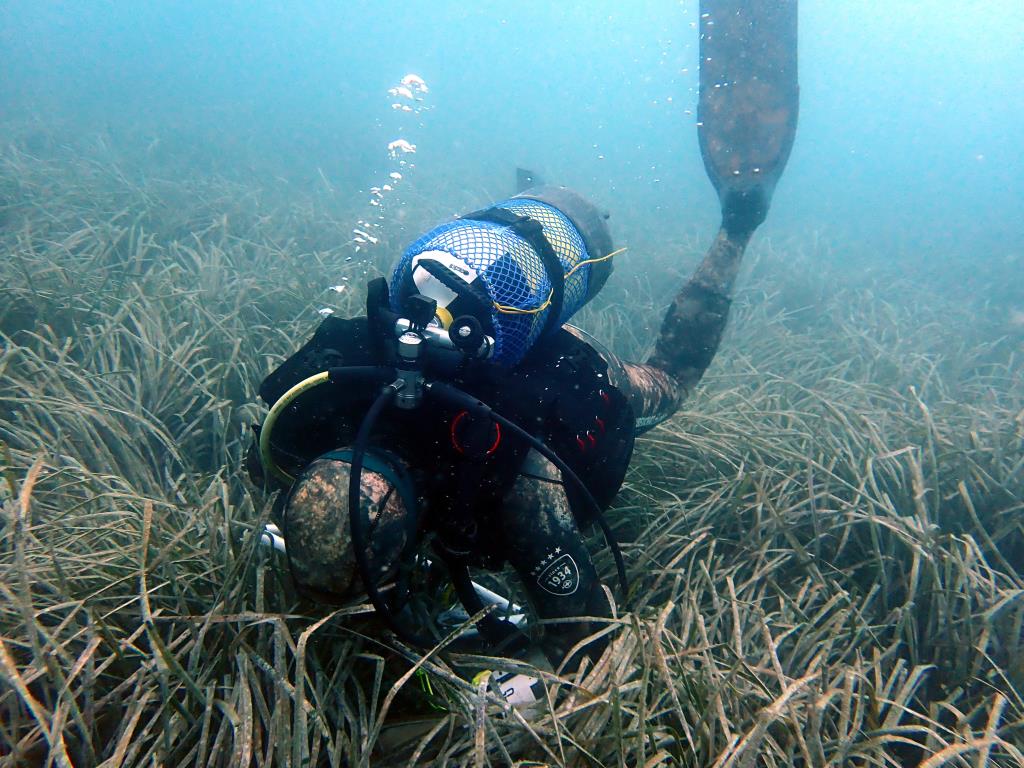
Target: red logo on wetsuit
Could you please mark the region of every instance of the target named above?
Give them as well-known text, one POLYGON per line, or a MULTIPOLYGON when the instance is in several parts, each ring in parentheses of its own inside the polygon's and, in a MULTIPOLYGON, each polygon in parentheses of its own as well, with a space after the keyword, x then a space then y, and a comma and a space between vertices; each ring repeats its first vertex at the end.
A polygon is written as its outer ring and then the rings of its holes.
POLYGON ((501 432, 500 425, 496 422, 490 422, 490 435, 493 435, 489 447, 479 446, 474 448, 467 444, 472 439, 462 433, 469 431, 464 426, 473 422, 467 410, 461 410, 453 419, 450 426, 450 436, 453 447, 461 454, 470 454, 475 455, 479 458, 483 456, 491 456, 497 449, 501 441, 501 432))

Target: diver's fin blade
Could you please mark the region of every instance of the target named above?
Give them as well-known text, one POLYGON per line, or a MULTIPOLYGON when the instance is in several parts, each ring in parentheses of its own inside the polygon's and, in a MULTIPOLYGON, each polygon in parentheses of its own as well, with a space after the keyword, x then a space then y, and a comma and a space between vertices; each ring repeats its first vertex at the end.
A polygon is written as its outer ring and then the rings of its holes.
POLYGON ((773 191, 787 161, 795 135, 799 105, 797 62, 797 0, 700 0, 700 89, 698 111, 698 131, 705 168, 723 204, 723 216, 728 220, 731 210, 736 207, 749 232, 763 220, 773 191))
POLYGON ((533 187, 543 185, 544 183, 540 176, 534 172, 526 169, 517 167, 516 172, 516 194, 520 194, 533 187))

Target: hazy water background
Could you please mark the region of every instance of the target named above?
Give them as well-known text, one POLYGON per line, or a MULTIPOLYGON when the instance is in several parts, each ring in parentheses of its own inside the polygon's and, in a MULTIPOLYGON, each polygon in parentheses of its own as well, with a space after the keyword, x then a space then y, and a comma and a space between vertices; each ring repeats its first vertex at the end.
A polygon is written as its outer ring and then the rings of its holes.
MULTIPOLYGON (((364 208, 368 187, 381 183, 392 166, 384 147, 401 135, 417 144, 415 185, 450 213, 508 192, 517 163, 578 189, 610 208, 619 239, 650 241, 665 249, 684 231, 709 239, 717 222, 717 203, 702 168, 696 138, 697 2, 399 2, 65 2, 8 0, 0 5, 0 107, 8 119, 30 118, 69 134, 103 131, 110 141, 145 141, 159 173, 201 171, 306 187, 329 183, 340 203, 364 208), (409 71, 420 74, 431 87, 429 110, 414 118, 392 110, 387 90, 409 71)), ((1024 181, 1024 4, 1017 0, 987 2, 806 0, 800 5, 802 111, 796 144, 764 234, 821 233, 841 243, 842 258, 877 262, 924 254, 939 273, 945 261, 1020 260, 1024 181)))
MULTIPOLYGON (((407 666, 388 660, 383 679, 376 646, 297 603, 285 566, 253 552, 270 500, 242 478, 259 380, 320 321, 316 308, 358 309, 360 291, 326 288, 359 275, 351 229, 377 214, 369 194, 401 166, 404 176, 388 196, 376 267, 437 220, 509 194, 517 164, 574 187, 611 210, 618 243, 630 246, 608 287, 581 318, 620 352, 637 355, 653 340, 664 307, 717 229, 719 208, 700 161, 696 131, 698 2, 682 2, 65 2, 0 0, 0 268, 0 508, 0 582, 14 599, 0 600, 1 676, 21 677, 37 702, 2 694, 0 716, 17 764, 41 764, 45 737, 64 733, 88 765, 126 750, 132 763, 223 764, 252 747, 285 763, 328 752, 353 765, 381 749, 373 719, 405 715, 383 692, 407 666), (430 85, 425 112, 395 112, 388 90, 413 71, 430 85), (400 137, 417 144, 414 170, 387 156, 387 143, 400 137), (168 672, 168 651, 201 695, 185 694, 168 672)), ((993 735, 1021 743, 1024 450, 1024 293, 1021 214, 1024 210, 1024 2, 804 0, 801 9, 801 119, 793 155, 750 253, 721 355, 677 418, 643 438, 612 516, 631 564, 633 632, 588 691, 617 690, 615 702, 521 727, 503 713, 486 725, 490 761, 502 762, 493 734, 519 759, 543 759, 583 744, 604 763, 651 763, 653 747, 684 750, 679 733, 696 734, 694 765, 758 760, 788 766, 811 745, 830 752, 813 764, 894 761, 895 749, 989 749, 993 735), (660 714, 632 727, 622 713, 678 712, 682 700, 694 719, 685 729, 660 714)), ((443 754, 473 754, 480 697, 437 679, 453 699, 443 754)))

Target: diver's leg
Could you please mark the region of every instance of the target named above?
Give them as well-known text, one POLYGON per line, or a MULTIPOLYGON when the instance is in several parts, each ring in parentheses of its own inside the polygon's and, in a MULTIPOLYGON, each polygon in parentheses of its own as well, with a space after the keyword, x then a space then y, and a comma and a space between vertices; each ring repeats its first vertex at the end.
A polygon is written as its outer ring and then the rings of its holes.
POLYGON ((725 328, 731 303, 730 295, 740 264, 744 248, 749 237, 729 236, 722 230, 697 270, 676 296, 663 321, 654 353, 644 365, 623 362, 604 348, 597 349, 608 363, 612 383, 625 393, 634 410, 637 433, 642 432, 668 419, 697 385, 715 356, 725 328))
POLYGON ((729 234, 723 229, 719 233, 697 270, 678 293, 664 318, 654 352, 646 364, 663 371, 677 381, 684 397, 694 389, 716 354, 727 320, 731 303, 731 293, 750 234, 729 234))
POLYGON ((624 395, 632 408, 635 417, 636 433, 641 433, 666 420, 676 411, 687 393, 677 378, 665 369, 651 365, 643 365, 624 362, 593 336, 575 326, 565 325, 564 329, 592 347, 608 365, 609 382, 624 395))
MULTIPOLYGON (((530 451, 519 477, 505 498, 500 514, 501 527, 507 560, 517 571, 539 616, 549 620, 587 616, 602 617, 611 616, 611 608, 582 537, 574 519, 560 474, 552 464, 535 451, 530 451)), ((553 663, 558 664, 575 643, 591 634, 596 629, 587 622, 574 621, 562 623, 553 622, 545 627, 545 650, 553 663)))
POLYGON ((701 0, 699 139, 706 171, 720 198, 722 221, 718 234, 699 267, 674 300, 663 321, 656 348, 647 364, 668 373, 678 384, 684 397, 696 387, 717 351, 727 321, 732 289, 745 249, 754 231, 765 219, 775 186, 786 164, 795 134, 799 102, 797 75, 797 0, 777 0, 771 3, 752 3, 747 0, 701 0))
MULTIPOLYGON (((318 457, 302 471, 291 488, 284 503, 283 529, 288 557, 295 582, 304 591, 317 598, 337 601, 352 597, 363 588, 353 548, 349 520, 349 486, 351 451, 339 450, 318 457)), ((415 495, 402 463, 390 454, 367 452, 360 484, 360 510, 369 520, 369 559, 373 575, 379 585, 393 576, 409 537, 415 535, 415 495)))
POLYGON ((667 417, 696 386, 718 350, 729 312, 732 288, 749 238, 766 217, 774 189, 789 157, 795 134, 800 99, 797 78, 797 0, 776 0, 770 3, 753 3, 748 0, 701 0, 700 79, 698 132, 705 168, 720 198, 722 221, 718 234, 696 272, 677 295, 663 321, 655 351, 645 366, 625 366, 637 394, 632 397, 640 428, 644 419, 654 423, 667 417))

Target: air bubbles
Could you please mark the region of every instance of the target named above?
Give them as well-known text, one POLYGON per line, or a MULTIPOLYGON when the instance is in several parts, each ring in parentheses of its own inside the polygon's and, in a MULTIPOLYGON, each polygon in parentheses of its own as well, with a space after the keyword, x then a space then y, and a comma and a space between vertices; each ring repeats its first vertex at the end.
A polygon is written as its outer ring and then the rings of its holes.
POLYGON ((429 88, 423 78, 416 74, 411 73, 404 76, 401 81, 401 85, 414 91, 419 94, 425 94, 429 92, 429 88))
POLYGON ((398 157, 400 153, 405 154, 415 153, 417 149, 416 145, 404 139, 400 138, 390 142, 387 146, 388 151, 391 157, 394 158, 398 157))
POLYGON ((424 101, 424 96, 430 91, 423 78, 418 75, 410 73, 402 78, 400 83, 387 90, 387 94, 395 100, 390 105, 392 110, 404 113, 411 113, 417 115, 428 108, 424 101))
MULTIPOLYGON (((349 245, 353 247, 352 252, 358 254, 379 245, 386 238, 385 227, 391 220, 401 221, 403 201, 393 199, 399 192, 400 184, 408 183, 406 177, 415 166, 406 159, 416 153, 418 147, 409 131, 417 126, 423 127, 423 123, 417 120, 411 124, 404 116, 408 114, 417 117, 430 108, 425 99, 430 90, 423 77, 414 73, 408 73, 386 91, 391 112, 397 114, 391 118, 390 127, 396 137, 385 145, 387 163, 381 170, 386 177, 382 182, 369 188, 367 215, 356 222, 349 245)), ((386 129, 389 124, 386 119, 378 119, 377 124, 386 129)), ((360 257, 360 262, 365 265, 371 262, 369 255, 360 257)), ((340 285, 329 289, 340 294, 340 285)), ((350 255, 345 261, 349 262, 353 260, 350 255)))
POLYGON ((362 245, 370 244, 375 245, 379 242, 379 238, 375 237, 364 230, 355 227, 353 230, 354 239, 357 244, 362 245))

